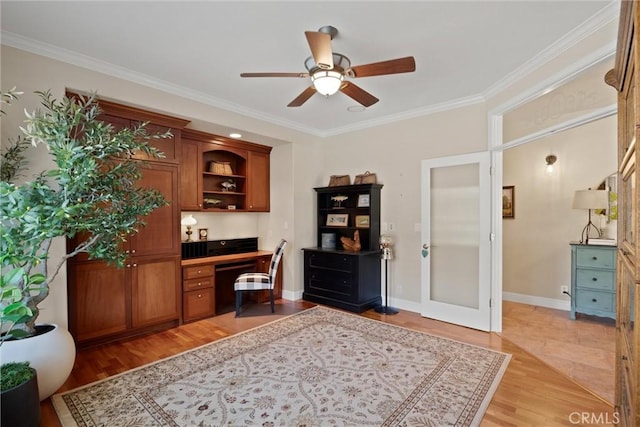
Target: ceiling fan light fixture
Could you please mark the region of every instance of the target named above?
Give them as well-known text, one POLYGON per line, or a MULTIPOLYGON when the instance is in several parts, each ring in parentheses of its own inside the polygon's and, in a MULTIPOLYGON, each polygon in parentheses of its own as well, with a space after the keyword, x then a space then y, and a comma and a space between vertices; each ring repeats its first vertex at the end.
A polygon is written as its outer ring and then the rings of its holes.
POLYGON ((328 96, 335 94, 339 90, 344 79, 344 75, 336 71, 328 70, 317 70, 311 76, 312 83, 317 92, 323 95, 328 96))

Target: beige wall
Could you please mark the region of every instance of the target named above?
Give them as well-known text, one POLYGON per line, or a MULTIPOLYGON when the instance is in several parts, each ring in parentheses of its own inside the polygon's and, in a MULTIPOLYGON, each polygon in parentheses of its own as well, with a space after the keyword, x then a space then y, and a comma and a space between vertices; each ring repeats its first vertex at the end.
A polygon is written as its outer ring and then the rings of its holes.
MULTIPOLYGON (((571 209, 573 195, 576 190, 596 188, 605 178, 616 171, 616 138, 617 116, 612 116, 576 128, 548 136, 505 151, 503 184, 515 186, 515 219, 503 219, 503 291, 515 295, 505 296, 516 300, 523 295, 536 298, 546 298, 564 301, 567 308, 570 298, 560 294, 560 286, 571 286, 571 262, 569 242, 580 240, 581 231, 588 221, 588 211, 571 209), (551 152, 558 157, 553 175, 546 174, 545 157, 551 152)), ((609 236, 615 235, 615 223, 603 224, 609 236)), ((594 215, 594 224, 601 225, 598 219, 594 215)))
MULTIPOLYGON (((419 312, 420 296, 420 233, 415 230, 420 220, 420 160, 483 150, 487 147, 487 112, 532 87, 562 71, 576 61, 615 44, 615 25, 610 25, 573 48, 569 49, 499 94, 492 94, 487 102, 322 139, 220 109, 176 95, 4 46, 1 51, 1 87, 5 90, 14 86, 25 92, 25 96, 2 120, 1 141, 15 135, 22 118, 22 108, 35 109, 38 100, 31 91, 51 88, 55 96, 61 96, 67 88, 82 91, 97 90, 104 98, 193 120, 195 129, 210 131, 218 124, 265 136, 252 141, 275 146, 272 157, 271 213, 261 214, 223 214, 199 219, 209 227, 212 239, 234 228, 241 235, 257 234, 263 248, 270 249, 280 236, 289 237, 291 244, 285 256, 284 295, 290 298, 300 297, 302 290, 302 256, 300 248, 315 245, 315 194, 312 187, 327 185, 330 174, 348 173, 352 176, 368 170, 376 173, 384 187, 382 191, 382 222, 395 224, 393 232, 397 242, 390 283, 392 303, 419 312)), ((66 276, 64 272, 53 285, 52 295, 45 302, 41 320, 66 325, 66 276)), ((46 168, 46 153, 34 153, 30 161, 33 171, 46 168)), ((64 250, 63 242, 57 242, 53 255, 64 250)), ((518 191, 518 202, 523 204, 524 192, 518 191)))

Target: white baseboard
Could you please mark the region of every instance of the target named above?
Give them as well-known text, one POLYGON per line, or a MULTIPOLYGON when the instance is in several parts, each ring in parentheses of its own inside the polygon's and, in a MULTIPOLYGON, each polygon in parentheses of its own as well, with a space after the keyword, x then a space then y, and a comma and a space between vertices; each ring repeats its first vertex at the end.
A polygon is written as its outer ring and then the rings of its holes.
POLYGON ((283 290, 282 293, 282 299, 291 300, 289 301, 294 301, 302 299, 303 291, 293 291, 283 290))
POLYGON ((571 302, 569 296, 566 296, 566 299, 558 299, 548 298, 508 292, 503 292, 502 296, 503 300, 550 308, 555 309, 569 311, 571 310, 571 302))

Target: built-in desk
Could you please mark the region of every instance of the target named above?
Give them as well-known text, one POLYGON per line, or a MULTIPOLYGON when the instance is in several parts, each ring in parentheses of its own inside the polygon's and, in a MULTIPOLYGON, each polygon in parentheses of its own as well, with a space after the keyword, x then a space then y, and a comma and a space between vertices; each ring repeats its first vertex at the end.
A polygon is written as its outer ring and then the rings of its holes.
MULTIPOLYGON (((183 322, 188 322, 229 312, 235 310, 235 294, 233 285, 238 275, 245 272, 263 272, 268 273, 272 255, 272 251, 257 251, 243 253, 205 257, 182 260, 183 312, 183 322)), ((279 265, 274 288, 274 298, 281 298, 282 292, 282 261, 279 265)), ((252 296, 257 303, 269 301, 269 291, 255 291, 252 296)))

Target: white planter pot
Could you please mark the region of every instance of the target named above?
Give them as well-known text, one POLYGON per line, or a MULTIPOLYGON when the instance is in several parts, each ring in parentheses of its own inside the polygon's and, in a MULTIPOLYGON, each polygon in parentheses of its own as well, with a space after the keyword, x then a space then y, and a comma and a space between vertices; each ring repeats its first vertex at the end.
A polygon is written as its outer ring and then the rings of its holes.
POLYGON ((36 325, 37 330, 53 326, 50 331, 23 339, 3 342, 0 348, 0 363, 30 361, 30 366, 37 370, 39 396, 41 401, 55 393, 66 380, 70 374, 74 364, 76 352, 74 340, 67 329, 54 325, 36 325))

